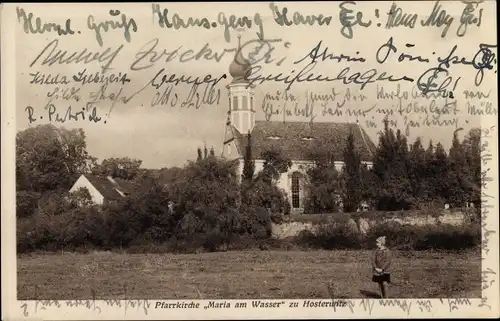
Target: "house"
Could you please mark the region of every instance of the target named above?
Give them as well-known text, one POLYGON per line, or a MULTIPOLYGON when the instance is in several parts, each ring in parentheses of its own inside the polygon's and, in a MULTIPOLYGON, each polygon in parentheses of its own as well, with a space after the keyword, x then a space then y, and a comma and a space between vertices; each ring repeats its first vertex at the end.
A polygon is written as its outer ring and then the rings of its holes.
POLYGON ((241 177, 243 170, 244 156, 248 133, 251 133, 252 141, 252 154, 255 159, 255 171, 257 172, 263 169, 264 160, 259 158, 264 151, 278 147, 285 156, 292 161, 292 165, 288 172, 282 174, 277 184, 287 195, 293 212, 302 212, 304 207, 304 190, 307 167, 313 164, 310 152, 318 142, 333 142, 337 151, 335 167, 340 171, 343 166, 343 154, 346 144, 346 139, 351 131, 355 140, 355 148, 360 155, 362 163, 371 168, 376 147, 362 127, 358 123, 305 122, 255 121, 255 105, 253 89, 244 78, 251 65, 238 51, 229 68, 229 72, 233 79, 227 87, 229 96, 229 108, 224 139, 222 157, 238 161, 238 177, 241 177))
POLYGON ((75 192, 82 188, 86 188, 89 192, 93 202, 98 205, 103 205, 115 201, 121 200, 129 194, 130 190, 130 185, 121 180, 115 179, 110 176, 100 176, 92 174, 82 174, 68 192, 71 193, 75 192))

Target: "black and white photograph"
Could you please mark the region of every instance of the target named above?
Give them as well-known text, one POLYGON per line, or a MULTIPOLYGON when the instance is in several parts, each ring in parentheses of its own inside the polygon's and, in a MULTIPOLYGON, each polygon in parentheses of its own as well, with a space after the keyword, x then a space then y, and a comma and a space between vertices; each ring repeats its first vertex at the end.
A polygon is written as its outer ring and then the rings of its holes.
POLYGON ((231 316, 242 319, 245 315, 301 317, 384 316, 384 309, 395 309, 401 316, 498 316, 498 261, 498 227, 497 56, 495 3, 487 1, 461 1, 275 2, 51 3, 14 3, 3 6, 2 17, 2 234, 9 228, 12 243, 2 243, 2 251, 13 251, 7 258, 15 295, 12 315, 38 318, 72 318, 71 309, 83 309, 93 319, 125 300, 132 318, 168 318, 174 308, 182 319, 231 316))

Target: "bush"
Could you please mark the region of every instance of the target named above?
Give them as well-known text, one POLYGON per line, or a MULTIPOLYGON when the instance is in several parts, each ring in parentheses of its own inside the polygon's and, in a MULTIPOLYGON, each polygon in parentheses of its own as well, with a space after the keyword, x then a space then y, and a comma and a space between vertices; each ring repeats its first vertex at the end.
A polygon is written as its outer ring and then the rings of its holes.
POLYGON ((38 201, 42 195, 40 193, 28 191, 19 191, 19 189, 16 193, 16 216, 19 218, 23 218, 28 217, 33 215, 38 205, 38 201))
POLYGON ((388 247, 395 250, 426 250, 430 249, 453 250, 461 250, 475 247, 481 245, 481 227, 477 222, 467 223, 460 226, 446 225, 441 224, 420 226, 405 225, 395 222, 390 222, 379 224, 370 229, 367 235, 361 235, 356 228, 350 223, 347 218, 343 220, 335 220, 331 219, 326 222, 322 222, 316 225, 316 231, 312 232, 307 230, 301 231, 295 239, 296 244, 308 247, 327 249, 356 249, 360 248, 371 249, 375 248, 376 244, 376 239, 381 236, 386 236, 388 247))
POLYGON ((387 246, 394 249, 406 250, 410 249, 417 250, 435 249, 450 250, 458 250, 475 247, 481 244, 481 227, 477 222, 464 224, 460 226, 447 225, 443 224, 419 226, 402 225, 396 222, 392 222, 378 225, 370 230, 366 238, 367 245, 375 246, 375 239, 380 236, 385 235, 387 238, 387 246))
POLYGON ((18 221, 17 228, 17 249, 19 253, 30 251, 37 249, 51 251, 65 249, 70 250, 82 247, 104 247, 106 235, 109 235, 105 228, 105 219, 102 214, 95 208, 91 207, 89 208, 74 208, 64 214, 58 215, 52 215, 44 211, 38 212, 32 216, 18 221))
POLYGON ((327 249, 337 249, 360 248, 362 243, 362 236, 358 231, 356 227, 349 222, 349 218, 347 216, 339 220, 329 220, 326 222, 318 224, 315 232, 308 231, 304 231, 299 234, 299 242, 313 247, 327 249))

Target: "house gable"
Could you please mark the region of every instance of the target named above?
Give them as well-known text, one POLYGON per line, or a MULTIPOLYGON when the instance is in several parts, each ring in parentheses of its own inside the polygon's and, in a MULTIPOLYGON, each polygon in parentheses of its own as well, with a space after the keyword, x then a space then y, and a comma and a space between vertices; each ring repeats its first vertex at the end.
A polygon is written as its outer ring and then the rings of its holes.
POLYGON ((104 203, 104 197, 99 191, 85 176, 86 175, 81 175, 69 191, 69 193, 73 193, 78 191, 81 188, 86 188, 88 191, 91 197, 92 202, 100 205, 104 203))
POLYGON ((82 174, 72 187, 69 192, 75 192, 82 187, 87 188, 91 196, 92 200, 95 204, 103 204, 108 201, 113 201, 123 199, 128 194, 128 190, 122 186, 112 178, 104 177, 88 174, 82 174))

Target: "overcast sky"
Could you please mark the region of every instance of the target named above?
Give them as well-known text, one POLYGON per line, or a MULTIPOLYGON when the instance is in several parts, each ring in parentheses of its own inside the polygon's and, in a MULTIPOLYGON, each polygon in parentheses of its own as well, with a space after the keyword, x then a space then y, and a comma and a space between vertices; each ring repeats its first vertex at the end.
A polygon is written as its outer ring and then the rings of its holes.
MULTIPOLYGON (((364 72, 372 68, 398 78, 405 76, 417 79, 427 69, 437 66, 436 56, 447 56, 453 46, 457 44, 456 54, 469 60, 474 57, 480 43, 494 44, 496 40, 494 10, 483 10, 481 27, 469 26, 465 37, 457 37, 456 33, 464 4, 458 2, 442 4, 454 20, 445 38, 441 37, 442 28, 420 26, 420 20, 430 14, 434 4, 430 2, 400 3, 404 11, 419 14, 415 29, 400 27, 387 30, 383 27, 392 2, 361 2, 356 6, 365 13, 364 21, 373 20, 371 28, 353 27, 354 37, 350 40, 340 34, 339 3, 306 4, 296 2, 287 4, 290 12, 299 11, 303 14, 324 14, 333 16, 331 25, 321 27, 299 26, 283 27, 276 24, 267 3, 216 4, 212 3, 161 3, 161 9, 168 8, 170 20, 175 12, 186 19, 190 16, 217 21, 220 10, 226 15, 249 16, 253 21, 255 13, 260 13, 266 39, 282 38, 271 55, 278 60, 287 57, 281 65, 269 64, 263 66, 263 74, 288 73, 302 68, 308 63, 292 64, 305 57, 320 40, 330 53, 365 57, 366 63, 327 61, 318 63, 314 71, 334 78, 344 67, 351 67, 351 73, 364 72), (391 36, 399 51, 430 58, 431 63, 397 62, 397 55, 393 54, 384 64, 378 64, 375 59, 376 52, 391 36), (375 18, 375 9, 379 9, 381 20, 375 18), (414 44, 413 48, 405 48, 406 43, 414 44), (283 42, 289 42, 287 49, 283 42)), ((70 17, 73 30, 80 30, 81 34, 57 37, 54 33, 25 35, 21 22, 17 25, 15 46, 16 62, 16 114, 18 131, 27 128, 29 124, 25 107, 33 106, 37 116, 42 115, 43 107, 50 101, 46 93, 54 91, 57 86, 30 84, 33 77, 28 74, 36 72, 65 75, 69 78, 85 68, 90 72, 100 72, 101 63, 41 66, 42 57, 32 67, 28 66, 53 39, 59 39, 58 49, 79 52, 85 48, 92 53, 124 45, 107 73, 127 73, 131 81, 123 86, 122 95, 128 96, 145 86, 161 68, 167 68, 165 72, 203 77, 210 73, 215 79, 228 72, 234 53, 225 53, 220 62, 203 60, 181 63, 177 58, 167 63, 163 57, 148 69, 133 72, 130 67, 143 46, 155 38, 159 39, 156 52, 171 51, 180 46, 198 52, 206 42, 215 53, 237 46, 237 35, 241 34, 243 42, 256 38, 257 26, 241 32, 230 30, 230 42, 225 41, 223 26, 213 29, 193 28, 182 30, 163 29, 158 26, 158 18, 153 16, 151 4, 115 4, 54 5, 23 4, 21 8, 46 22, 57 22, 62 24, 70 17), (126 42, 122 28, 102 33, 103 47, 98 46, 94 31, 87 29, 87 17, 92 14, 96 23, 111 18, 108 10, 119 9, 129 18, 133 17, 138 27, 138 32, 131 32, 131 42, 126 42)), ((111 102, 103 101, 98 104, 98 112, 107 123, 67 122, 62 125, 70 128, 81 127, 87 132, 89 152, 100 159, 109 157, 128 156, 142 159, 144 167, 157 168, 182 164, 196 156, 196 148, 206 144, 215 148, 218 155, 221 151, 228 101, 226 85, 231 81, 229 77, 216 85, 220 92, 220 102, 197 110, 163 106, 150 107, 157 91, 150 86, 138 94, 126 104, 117 102, 108 118, 111 102)), ((391 108, 397 101, 378 100, 376 94, 377 84, 368 84, 361 92, 359 84, 347 86, 338 81, 329 83, 317 82, 294 84, 290 91, 300 98, 302 106, 307 91, 321 93, 335 91, 342 94, 348 87, 353 96, 363 94, 367 99, 347 102, 344 108, 368 109, 372 106, 391 108)), ((496 75, 490 71, 486 73, 481 88, 472 86, 476 72, 473 67, 454 65, 450 69, 452 79, 461 78, 454 93, 460 113, 459 126, 468 129, 479 124, 480 118, 468 116, 463 90, 492 91, 491 98, 496 108, 496 75)), ((455 127, 433 127, 412 128, 409 141, 420 135, 425 143, 430 139, 441 142, 448 148, 455 127)), ((283 90, 286 85, 274 82, 266 82, 256 87, 257 119, 264 120, 264 114, 260 106, 265 94, 283 90)), ((82 100, 78 102, 52 101, 63 113, 69 105, 78 110, 84 107, 90 93, 98 90, 101 85, 89 84, 81 87, 82 100)), ((402 91, 411 91, 415 84, 404 82, 377 82, 388 91, 396 90, 398 83, 402 91)), ((320 107, 315 121, 351 122, 357 119, 345 117, 322 117, 320 107)), ((376 144, 378 129, 366 127, 365 119, 359 118, 360 123, 376 144)), ((178 85, 174 90, 181 97, 187 96, 191 85, 178 85)), ((107 93, 118 92, 120 84, 109 84, 107 93)), ((375 113, 367 117, 380 125, 382 117, 375 113)), ((396 115, 392 118, 402 125, 405 116, 396 115)), ((421 115, 405 115, 417 121, 421 115)), ((36 124, 48 121, 45 117, 37 120, 36 124)), ((286 120, 306 120, 289 116, 286 120)), ((443 100, 437 100, 436 105, 444 105, 443 100)), ((277 6, 281 8, 286 4, 279 2, 277 6)), ((72 87, 59 85, 60 89, 72 87)), ((422 105, 424 100, 415 100, 422 105)))

